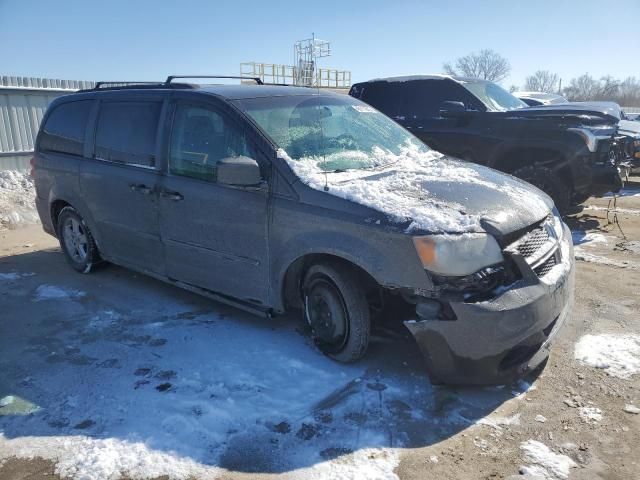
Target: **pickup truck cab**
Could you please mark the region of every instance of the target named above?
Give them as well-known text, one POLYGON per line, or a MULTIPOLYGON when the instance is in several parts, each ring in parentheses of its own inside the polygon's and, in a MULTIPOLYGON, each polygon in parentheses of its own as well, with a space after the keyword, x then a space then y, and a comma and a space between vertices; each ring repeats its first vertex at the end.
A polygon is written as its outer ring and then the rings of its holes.
POLYGON ((432 148, 445 154, 492 167, 528 181, 550 195, 561 213, 573 203, 580 203, 590 196, 598 196, 622 188, 622 182, 615 164, 608 154, 617 118, 585 105, 560 104, 541 107, 530 107, 495 83, 477 79, 439 75, 385 78, 354 84, 349 95, 364 101, 397 121, 432 148))
POLYGON ((557 332, 571 312, 574 270, 571 234, 546 194, 518 179, 483 166, 452 160, 428 148, 405 129, 365 103, 346 95, 303 88, 256 85, 199 86, 172 82, 170 77, 165 83, 97 88, 54 99, 42 122, 33 163, 37 208, 45 231, 57 237, 68 262, 77 272, 90 273, 102 260, 114 263, 266 317, 298 311, 320 352, 339 362, 354 362, 365 355, 373 325, 381 315, 408 328, 423 351, 432 382, 503 383, 543 364, 557 332), (410 312, 409 319, 384 307, 399 302, 410 312))

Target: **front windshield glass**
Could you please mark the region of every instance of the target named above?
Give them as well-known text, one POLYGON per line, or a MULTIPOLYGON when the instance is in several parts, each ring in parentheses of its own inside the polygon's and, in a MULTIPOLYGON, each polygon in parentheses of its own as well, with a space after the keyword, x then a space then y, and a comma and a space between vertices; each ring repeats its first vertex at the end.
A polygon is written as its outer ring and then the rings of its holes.
POLYGON ((471 82, 462 82, 462 85, 485 104, 489 111, 505 111, 529 107, 526 103, 516 97, 495 83, 480 81, 473 81, 471 82))
POLYGON ((427 147, 410 133, 386 116, 360 101, 348 96, 333 96, 291 95, 245 99, 237 101, 238 106, 249 115, 277 146, 285 151, 292 160, 313 160, 319 169, 330 172, 357 169, 368 169, 385 166, 394 161, 409 146, 414 149, 428 151, 427 147))

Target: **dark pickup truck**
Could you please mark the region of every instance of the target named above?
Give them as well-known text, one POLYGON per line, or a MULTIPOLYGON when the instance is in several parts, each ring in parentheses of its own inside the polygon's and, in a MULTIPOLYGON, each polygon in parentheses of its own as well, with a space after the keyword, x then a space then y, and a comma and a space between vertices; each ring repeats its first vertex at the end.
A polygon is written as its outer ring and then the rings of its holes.
POLYGON ((523 102, 496 84, 485 80, 439 75, 422 75, 380 79, 354 84, 348 94, 364 101, 397 121, 432 148, 448 155, 489 166, 528 181, 551 196, 560 211, 566 211, 570 205, 581 203, 591 196, 600 196, 610 191, 617 192, 622 186, 622 181, 610 151, 613 138, 612 134, 619 119, 605 111, 585 105, 564 104, 541 107, 529 107, 523 102))

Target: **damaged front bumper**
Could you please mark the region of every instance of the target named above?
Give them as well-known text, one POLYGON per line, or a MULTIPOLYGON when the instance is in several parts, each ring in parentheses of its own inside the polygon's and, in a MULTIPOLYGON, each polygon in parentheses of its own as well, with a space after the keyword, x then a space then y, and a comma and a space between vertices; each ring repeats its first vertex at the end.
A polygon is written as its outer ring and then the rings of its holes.
POLYGON ((559 248, 561 262, 541 278, 531 275, 515 283, 487 301, 469 303, 465 302, 451 302, 450 306, 455 314, 455 319, 418 318, 405 323, 417 342, 426 360, 428 372, 433 383, 466 384, 498 384, 507 383, 535 369, 547 359, 552 342, 572 310, 574 283, 574 257, 570 231, 565 224, 563 238, 559 248))

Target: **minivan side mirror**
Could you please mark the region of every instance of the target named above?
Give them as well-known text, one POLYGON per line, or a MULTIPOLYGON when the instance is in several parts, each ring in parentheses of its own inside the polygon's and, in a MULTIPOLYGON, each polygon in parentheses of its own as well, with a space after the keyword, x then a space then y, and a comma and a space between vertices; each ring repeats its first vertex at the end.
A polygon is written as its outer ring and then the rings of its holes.
POLYGON ((443 101, 440 106, 439 112, 442 117, 450 117, 461 116, 467 112, 466 108, 463 102, 455 101, 443 101))
POLYGON ((217 181, 222 184, 236 186, 256 186, 260 184, 262 179, 257 161, 251 158, 242 156, 236 157, 229 157, 221 159, 217 164, 217 181))

